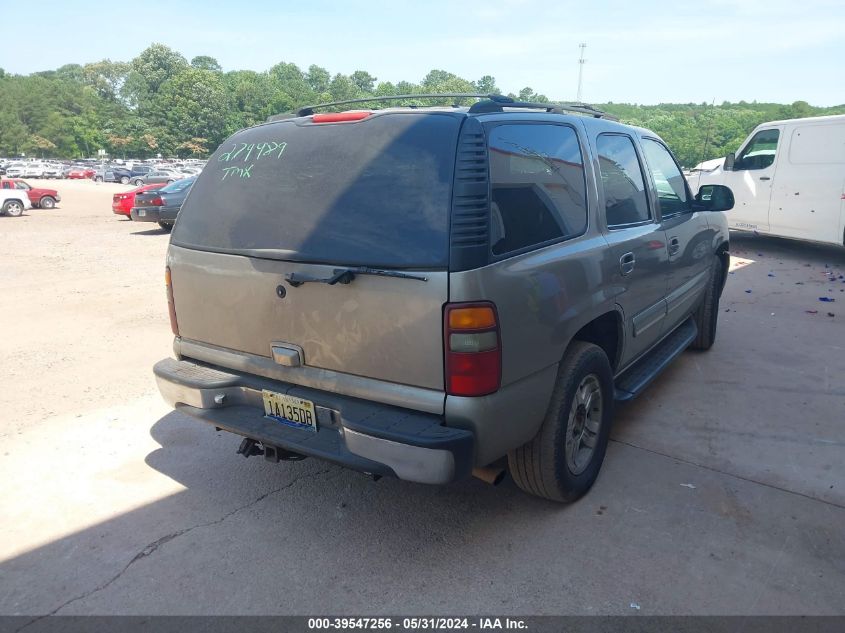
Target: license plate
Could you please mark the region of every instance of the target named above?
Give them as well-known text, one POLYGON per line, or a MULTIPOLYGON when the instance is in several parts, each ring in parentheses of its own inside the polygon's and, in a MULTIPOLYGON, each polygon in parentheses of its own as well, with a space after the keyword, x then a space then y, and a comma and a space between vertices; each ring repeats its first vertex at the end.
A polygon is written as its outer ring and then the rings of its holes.
POLYGON ((145 210, 142 209, 137 212, 138 217, 145 217, 146 215, 146 210, 145 210))
POLYGON ((299 398, 266 390, 262 391, 265 414, 267 417, 286 424, 316 432, 317 428, 317 420, 313 402, 299 398))

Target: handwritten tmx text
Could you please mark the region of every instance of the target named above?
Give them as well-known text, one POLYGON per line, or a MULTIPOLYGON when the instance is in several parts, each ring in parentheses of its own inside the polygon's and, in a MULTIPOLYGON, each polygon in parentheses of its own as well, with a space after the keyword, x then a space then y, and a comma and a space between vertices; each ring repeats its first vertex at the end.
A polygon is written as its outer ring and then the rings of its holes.
POLYGON ((251 178, 251 171, 255 166, 256 162, 266 157, 280 159, 287 145, 285 142, 262 142, 260 143, 235 143, 230 151, 220 154, 217 162, 227 163, 240 162, 245 163, 252 158, 253 162, 245 166, 230 165, 223 167, 221 181, 230 177, 251 178))

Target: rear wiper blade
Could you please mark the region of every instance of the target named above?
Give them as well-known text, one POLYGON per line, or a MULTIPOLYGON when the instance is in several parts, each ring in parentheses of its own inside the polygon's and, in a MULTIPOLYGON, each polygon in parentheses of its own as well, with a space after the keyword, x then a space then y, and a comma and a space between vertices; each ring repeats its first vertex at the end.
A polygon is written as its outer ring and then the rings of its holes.
POLYGON ((409 279, 427 282, 428 278, 422 275, 365 267, 349 267, 351 268, 334 269, 332 276, 325 278, 320 278, 297 272, 288 273, 284 279, 293 287, 298 287, 306 283, 312 282, 317 283, 324 283, 329 285, 342 284, 348 284, 352 282, 356 275, 369 275, 409 279))

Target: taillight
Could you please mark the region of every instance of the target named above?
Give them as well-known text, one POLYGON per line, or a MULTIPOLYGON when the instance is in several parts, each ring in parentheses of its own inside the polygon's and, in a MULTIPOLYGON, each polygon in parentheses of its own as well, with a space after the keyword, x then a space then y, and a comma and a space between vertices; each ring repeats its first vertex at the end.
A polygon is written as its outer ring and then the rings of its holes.
POLYGON ((150 201, 150 205, 155 206, 163 206, 164 203, 162 198, 160 196, 156 196, 150 201))
POLYGON ((499 389, 501 376, 501 346, 497 316, 494 304, 487 302, 481 303, 459 303, 446 305, 444 316, 444 340, 445 350, 446 390, 448 394, 460 396, 480 396, 492 393, 499 389))
POLYGON ((165 281, 168 306, 171 329, 174 335, 179 336, 179 331, 175 308, 175 304, 173 294, 171 272, 170 268, 166 266, 165 275, 165 281))

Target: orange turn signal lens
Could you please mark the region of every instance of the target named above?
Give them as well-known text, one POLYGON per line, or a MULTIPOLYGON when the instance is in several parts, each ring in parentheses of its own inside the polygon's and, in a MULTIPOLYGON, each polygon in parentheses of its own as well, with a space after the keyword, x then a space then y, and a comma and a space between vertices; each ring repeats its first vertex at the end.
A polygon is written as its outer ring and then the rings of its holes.
POLYGON ((491 328, 496 326, 496 320, 494 310, 490 307, 469 307, 465 308, 454 308, 449 311, 449 330, 463 330, 491 328))

